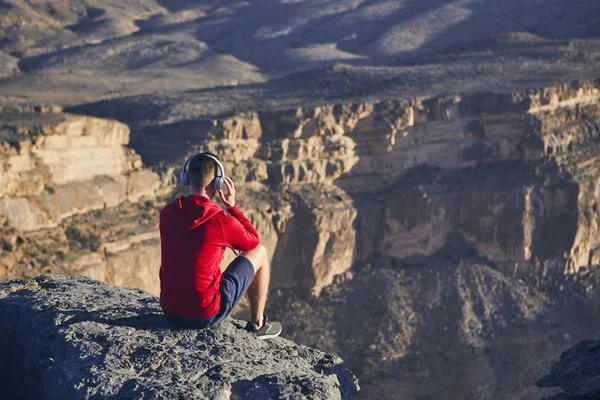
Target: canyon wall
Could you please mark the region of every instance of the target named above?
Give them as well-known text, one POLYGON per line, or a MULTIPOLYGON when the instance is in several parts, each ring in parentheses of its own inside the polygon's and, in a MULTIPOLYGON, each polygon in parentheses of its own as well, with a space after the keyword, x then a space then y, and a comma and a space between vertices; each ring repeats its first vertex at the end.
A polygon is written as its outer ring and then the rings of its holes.
POLYGON ((131 145, 151 164, 177 159, 176 165, 192 152, 209 150, 222 156, 226 169, 243 189, 238 200, 251 215, 273 255, 276 287, 303 286, 317 293, 355 263, 367 263, 376 258, 394 263, 426 257, 441 252, 474 252, 512 275, 563 275, 598 263, 597 165, 600 91, 597 82, 581 82, 516 93, 485 93, 369 103, 361 103, 249 113, 219 119, 192 121, 138 131, 131 145), (174 139, 169 146, 159 146, 165 131, 174 139), (289 239, 302 236, 301 243, 289 239))
MULTIPOLYGON (((274 288, 299 287, 316 294, 355 265, 384 260, 393 264, 441 253, 474 252, 510 274, 562 275, 598 264, 599 250, 597 204, 600 186, 597 164, 600 109, 600 92, 598 82, 581 82, 519 93, 490 93, 349 104, 249 113, 137 130, 129 142, 129 129, 118 122, 45 110, 4 111, 2 115, 4 159, 0 203, 7 233, 6 248, 0 257, 7 277, 34 272, 31 254, 14 255, 28 246, 16 242, 41 242, 27 237, 62 228, 62 242, 55 233, 52 240, 65 243, 99 237, 97 246, 68 261, 51 260, 49 269, 66 268, 114 283, 158 291, 159 246, 156 216, 158 208, 183 189, 174 182, 184 158, 196 152, 210 150, 223 158, 224 167, 239 187, 238 201, 257 228, 272 257, 274 288), (161 175, 143 167, 139 155, 161 175), (19 273, 6 273, 17 264, 19 273)), ((231 259, 233 253, 227 253, 224 265, 231 259)))
POLYGON ((170 191, 170 185, 154 172, 143 167, 141 157, 128 147, 130 129, 124 124, 117 121, 63 113, 59 107, 25 107, 4 108, 0 113, 1 152, 3 163, 0 169, 0 215, 2 227, 2 255, 0 259, 0 277, 36 276, 42 272, 73 272, 128 286, 143 287, 154 292, 158 291, 157 281, 150 267, 155 265, 160 253, 157 243, 156 223, 144 217, 133 205, 137 204, 149 210, 157 197, 170 191))

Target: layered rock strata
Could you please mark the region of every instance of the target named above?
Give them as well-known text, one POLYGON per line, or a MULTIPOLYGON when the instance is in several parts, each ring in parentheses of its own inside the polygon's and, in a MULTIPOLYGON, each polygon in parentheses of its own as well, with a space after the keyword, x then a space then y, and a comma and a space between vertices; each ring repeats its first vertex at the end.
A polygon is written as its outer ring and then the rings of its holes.
POLYGON ((156 260, 160 258, 155 206, 158 197, 170 192, 170 182, 142 166, 141 157, 128 147, 130 129, 117 121, 63 113, 59 107, 23 107, 6 107, 0 111, 0 150, 3 162, 0 172, 0 213, 2 250, 0 256, 0 278, 35 276, 43 272, 74 272, 127 286, 142 287, 157 293, 156 260), (132 264, 139 265, 134 268, 123 267, 132 264))
POLYGON ((150 164, 178 166, 186 156, 207 149, 222 156, 227 171, 243 189, 239 200, 261 228, 260 233, 272 251, 276 274, 273 284, 279 287, 304 286, 315 294, 355 264, 375 259, 406 260, 419 258, 450 250, 475 252, 512 275, 562 275, 598 264, 597 168, 600 103, 598 82, 581 82, 515 93, 488 93, 347 104, 276 111, 261 111, 214 119, 201 119, 156 126, 137 123, 132 145, 150 164), (169 133, 169 145, 163 145, 165 132, 169 133), (302 236, 302 243, 285 238, 302 236))
MULTIPOLYGON (((122 147, 127 135, 116 141, 115 153, 92 165, 91 172, 81 172, 101 190, 86 192, 87 207, 71 207, 83 185, 70 186, 68 160, 45 163, 57 181, 54 196, 65 192, 69 201, 50 201, 50 194, 24 202, 18 201, 23 191, 44 190, 43 178, 24 179, 26 172, 16 173, 17 164, 9 170, 4 204, 30 207, 32 213, 6 207, 9 224, 24 220, 19 229, 48 226, 75 211, 115 205, 126 199, 135 200, 173 182, 185 157, 198 151, 211 150, 222 157, 227 172, 239 184, 238 201, 257 228, 272 257, 274 288, 301 287, 315 295, 357 263, 414 260, 445 252, 474 252, 513 276, 552 274, 557 277, 596 265, 599 259, 597 200, 600 93, 597 82, 583 82, 518 93, 493 93, 352 104, 242 114, 214 119, 190 120, 169 125, 144 125, 131 120, 135 131, 130 145, 163 175, 163 179, 140 167, 136 154, 122 147), (67 211, 36 212, 38 203, 67 205, 67 211), (95 175, 110 162, 116 163, 114 175, 95 175), (130 157, 137 161, 117 163, 130 157), (147 184, 143 176, 155 177, 147 184), (21 182, 35 183, 32 188, 21 182)), ((145 278, 133 284, 158 293, 158 234, 155 229, 143 250, 129 247, 127 260, 138 258, 152 263, 145 278)), ((101 122, 111 128, 115 139, 124 127, 115 123, 101 122)), ((49 157, 47 152, 36 150, 46 142, 42 141, 28 153, 49 157)), ((77 119, 79 125, 99 120, 83 117, 63 117, 77 119)), ((123 245, 109 243, 105 247, 109 253, 123 245)), ((83 143, 85 135, 76 137, 73 143, 83 143)), ((128 282, 113 276, 108 282, 128 282)), ((233 253, 227 253, 223 266, 231 259, 233 253)))
POLYGON ((130 398, 279 398, 300 399, 307 398, 358 399, 358 383, 339 358, 280 338, 263 342, 245 331, 241 321, 228 320, 216 329, 197 330, 177 329, 165 320, 156 298, 143 291, 123 289, 82 277, 43 275, 33 280, 17 280, 0 284, 0 371, 4 377, 0 384, 0 393, 8 398, 85 399, 101 397, 130 398))
POLYGON ((72 215, 109 207, 114 207, 125 201, 136 201, 143 197, 154 198, 160 182, 157 175, 143 168, 140 156, 127 147, 130 131, 126 125, 110 120, 65 114, 58 109, 40 110, 45 112, 23 109, 9 109, 0 113, 0 131, 2 135, 2 157, 4 161, 0 181, 0 213, 5 219, 7 225, 22 231, 28 231, 57 226, 61 220, 72 215))

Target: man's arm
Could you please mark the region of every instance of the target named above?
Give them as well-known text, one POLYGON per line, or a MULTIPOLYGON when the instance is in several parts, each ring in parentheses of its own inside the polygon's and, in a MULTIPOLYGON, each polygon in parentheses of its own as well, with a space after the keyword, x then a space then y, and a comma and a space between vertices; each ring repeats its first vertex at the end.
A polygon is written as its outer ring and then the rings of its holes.
POLYGON ((223 238, 227 246, 235 250, 248 251, 252 250, 258 246, 259 242, 259 236, 255 229, 251 223, 237 206, 228 209, 230 216, 223 215, 220 219, 223 230, 223 238))
POLYGON ((223 216, 220 220, 223 230, 223 237, 225 245, 235 250, 248 251, 252 250, 258 246, 259 242, 259 238, 258 234, 251 223, 237 206, 235 202, 235 187, 233 181, 228 177, 224 177, 224 182, 227 189, 227 194, 224 194, 222 190, 218 191, 222 203, 226 206, 230 216, 223 216))

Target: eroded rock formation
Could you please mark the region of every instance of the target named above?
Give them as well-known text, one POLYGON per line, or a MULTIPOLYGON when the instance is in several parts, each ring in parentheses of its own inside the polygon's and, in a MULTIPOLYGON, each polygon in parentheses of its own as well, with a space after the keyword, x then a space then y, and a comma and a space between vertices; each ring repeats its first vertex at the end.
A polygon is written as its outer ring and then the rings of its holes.
POLYGON ((59 107, 23 107, 5 107, 0 113, 1 148, 3 163, 0 173, 0 216, 2 227, 2 253, 0 264, 0 275, 5 278, 37 275, 42 272, 73 272, 128 286, 142 287, 157 292, 157 280, 151 267, 159 253, 156 244, 155 200, 170 190, 170 184, 155 173, 143 167, 140 156, 128 147, 130 129, 117 121, 63 113, 59 107), (132 262, 136 263, 137 268, 122 268, 132 262), (148 217, 140 218, 140 211, 148 217), (140 266, 150 265, 147 270, 140 266), (132 254, 131 246, 137 248, 132 254))
MULTIPOLYGON (((457 396, 482 398, 503 385, 518 394, 547 363, 527 360, 510 369, 511 356, 534 350, 547 357, 591 332, 579 320, 594 319, 594 302, 572 303, 562 289, 579 279, 583 292, 597 297, 598 282, 587 282, 600 262, 598 235, 598 98, 600 59, 597 0, 532 2, 466 1, 311 0, 219 3, 144 0, 87 2, 64 0, 36 4, 23 0, 4 0, 0 6, 0 105, 58 103, 77 117, 60 113, 47 125, 9 118, 8 131, 22 131, 23 151, 12 133, 0 139, 3 159, 0 194, 6 226, 0 227, 0 279, 59 272, 82 274, 125 286, 144 288, 158 294, 159 249, 156 211, 184 188, 174 186, 182 161, 204 148, 220 154, 239 187, 239 203, 257 227, 273 258, 272 294, 288 298, 280 312, 306 302, 334 302, 347 312, 325 303, 333 323, 324 323, 296 339, 324 346, 343 340, 334 350, 369 362, 360 373, 374 380, 369 392, 395 399, 402 390, 411 397, 437 379, 439 392, 420 392, 438 399, 456 388, 457 396), (540 285, 551 285, 547 299, 564 301, 562 312, 574 316, 560 328, 579 327, 570 340, 545 346, 551 339, 524 315, 545 318, 546 303, 527 299, 516 283, 523 283, 534 298, 547 298, 540 285), (344 338, 337 312, 370 321, 372 331, 344 338), (421 297, 413 303, 385 282, 385 277, 408 280, 407 288, 440 299, 436 305, 421 297), (122 122, 131 128, 130 140, 118 135, 109 145, 98 145, 109 131, 126 131, 120 123, 88 118, 84 114, 122 122), (503 304, 513 305, 532 329, 508 330, 512 316, 503 304), (421 282, 420 277, 396 272, 434 265, 440 268, 421 282), (430 328, 445 317, 445 299, 458 329, 430 328), (86 124, 95 137, 57 132, 86 124), (66 139, 80 149, 61 159, 60 152, 66 139), (87 165, 76 157, 85 152, 105 155, 87 165), (435 350, 423 358, 419 342, 435 350), (374 356, 397 364, 374 365, 374 356), (342 297, 330 297, 330 290, 342 292, 342 297), (306 295, 326 292, 320 300, 306 295), (360 312, 364 304, 372 305, 366 314, 360 312), (159 180, 158 190, 145 192, 159 180), (520 312, 533 303, 534 312, 520 312), (396 301, 410 311, 398 311, 396 301), (456 353, 445 351, 459 343, 456 353), (143 158, 145 170, 132 149, 143 158)), ((557 328, 551 335, 567 337, 557 328)))
POLYGON ((476 94, 348 104, 240 114, 226 118, 190 120, 157 128, 138 123, 132 145, 149 163, 169 164, 175 167, 191 152, 210 149, 224 159, 226 168, 242 188, 240 201, 261 228, 261 235, 272 251, 277 273, 274 282, 277 287, 303 286, 317 293, 355 263, 383 257, 398 260, 430 256, 457 241, 514 275, 549 274, 563 275, 597 264, 598 240, 595 208, 598 182, 597 165, 600 105, 598 82, 580 82, 524 92, 476 94), (173 140, 170 146, 160 146, 166 131, 173 140), (305 235, 301 244, 285 238, 305 235))
POLYGON ((32 280, 17 280, 0 284, 0 371, 3 377, 0 383, 0 392, 4 398, 37 399, 78 399, 119 397, 124 398, 205 398, 216 399, 301 398, 358 399, 358 383, 339 358, 280 338, 263 342, 245 331, 241 321, 228 320, 216 329, 200 330, 179 330, 167 323, 159 307, 157 298, 139 290, 129 290, 101 283, 88 278, 44 275, 32 280))
POLYGON ((154 198, 160 182, 156 174, 142 167, 141 157, 127 147, 130 131, 127 126, 116 121, 89 117, 64 114, 58 109, 41 110, 9 109, 0 113, 2 130, 3 160, 0 212, 8 226, 24 231, 28 231, 57 226, 65 217, 108 207, 115 207, 127 200, 136 201, 142 197, 154 198))
MULTIPOLYGON (((301 287, 315 295, 354 265, 383 258, 389 261, 427 257, 449 248, 449 243, 463 243, 456 251, 473 251, 513 275, 562 275, 598 264, 597 171, 600 91, 596 82, 581 82, 525 92, 436 97, 247 113, 222 118, 193 120, 160 127, 130 120, 137 132, 130 145, 163 175, 163 179, 141 167, 137 154, 122 147, 129 137, 125 125, 86 117, 62 117, 51 114, 54 126, 34 144, 20 145, 6 173, 5 203, 9 223, 23 230, 55 224, 70 214, 153 196, 172 182, 186 156, 206 149, 221 155, 226 170, 238 184, 240 204, 257 227, 274 263, 274 288, 301 287), (47 147, 70 136, 69 143, 112 153, 96 161, 91 156, 75 162, 66 156, 78 157, 86 151, 72 151, 57 159, 47 147), (25 167, 33 162, 20 153, 33 154, 41 165, 32 172, 25 167), (74 175, 76 162, 91 163, 89 171, 74 175), (38 195, 52 185, 54 194, 38 195), (170 143, 163 143, 167 131, 170 143)), ((119 258, 142 261, 148 268, 135 279, 113 276, 110 270, 128 270, 94 261, 89 275, 112 282, 146 288, 157 294, 158 246, 155 220, 144 218, 146 225, 134 239, 107 239, 103 248, 109 253, 128 248, 119 258)), ((24 128, 8 118, 13 130, 33 132, 28 121, 24 128)), ((32 133, 22 136, 30 144, 32 133)))
POLYGON ((538 280, 514 279, 499 271, 493 264, 460 254, 455 257, 430 257, 421 265, 405 262, 392 266, 373 264, 353 269, 353 280, 325 287, 318 298, 301 296, 297 291, 285 290, 271 296, 270 307, 276 311, 272 316, 286 321, 292 339, 308 346, 317 346, 324 351, 342 355, 349 368, 361 378, 362 397, 370 399, 486 399, 509 400, 542 397, 553 394, 547 389, 541 391, 532 384, 563 349, 599 330, 597 318, 598 270, 594 278, 584 277, 579 285, 571 281, 554 284, 548 277, 538 280))

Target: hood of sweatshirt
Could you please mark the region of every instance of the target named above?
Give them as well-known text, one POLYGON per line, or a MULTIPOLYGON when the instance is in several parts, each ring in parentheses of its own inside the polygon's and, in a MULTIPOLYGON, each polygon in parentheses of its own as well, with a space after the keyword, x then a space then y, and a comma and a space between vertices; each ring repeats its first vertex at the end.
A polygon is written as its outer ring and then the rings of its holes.
POLYGON ((161 222, 169 225, 177 229, 184 230, 190 230, 197 227, 219 212, 222 212, 222 208, 217 204, 211 200, 205 197, 196 195, 191 195, 187 196, 180 196, 173 202, 165 207, 161 213, 161 222))

